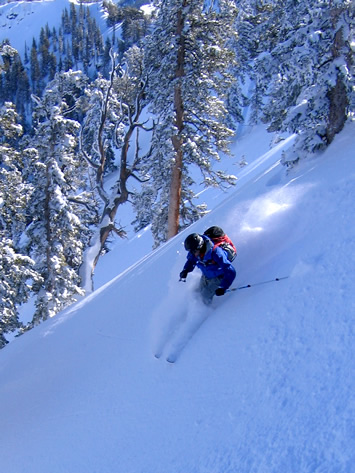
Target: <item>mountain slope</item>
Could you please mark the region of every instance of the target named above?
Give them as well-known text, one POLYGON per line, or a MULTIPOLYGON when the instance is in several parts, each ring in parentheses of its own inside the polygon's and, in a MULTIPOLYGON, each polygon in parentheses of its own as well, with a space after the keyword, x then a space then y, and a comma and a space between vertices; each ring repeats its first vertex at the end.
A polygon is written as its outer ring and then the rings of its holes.
MULTIPOLYGON (((29 1, 10 2, 0 6, 0 42, 7 38, 10 42, 11 46, 17 50, 23 60, 25 52, 25 43, 31 49, 33 38, 38 42, 40 30, 48 25, 49 29, 56 28, 57 32, 61 25, 62 15, 65 9, 69 10, 71 3, 80 4, 75 0, 43 0, 39 1, 29 1)), ((90 15, 93 16, 103 32, 107 29, 101 7, 101 3, 94 2, 86 5, 90 10, 90 15)))
POLYGON ((322 156, 302 164, 286 176, 276 153, 255 162, 254 170, 237 188, 205 218, 118 276, 78 304, 11 343, 0 355, 0 399, 2 426, 0 437, 0 454, 3 471, 7 473, 91 473, 270 472, 324 472, 351 473, 354 463, 354 309, 354 182, 353 149, 354 124, 349 124, 322 156), (237 291, 215 300, 211 311, 196 303, 194 289, 199 273, 190 275, 186 284, 176 281, 186 256, 182 243, 189 231, 200 231, 212 224, 221 224, 238 246, 236 286, 288 275, 288 279, 237 291), (171 365, 164 360, 173 339, 179 346, 179 334, 192 336, 175 364, 171 365), (152 356, 158 345, 167 340, 163 357, 159 361, 152 356), (172 339, 167 335, 176 327, 172 339))

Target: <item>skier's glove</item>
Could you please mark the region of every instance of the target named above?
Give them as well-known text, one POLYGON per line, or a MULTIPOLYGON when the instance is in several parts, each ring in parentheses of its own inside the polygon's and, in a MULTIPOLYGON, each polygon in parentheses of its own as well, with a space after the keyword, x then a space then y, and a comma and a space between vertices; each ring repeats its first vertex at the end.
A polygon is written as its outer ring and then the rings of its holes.
POLYGON ((216 296, 223 296, 225 294, 226 290, 223 288, 217 288, 215 292, 216 296))
POLYGON ((187 278, 188 272, 189 271, 184 270, 182 272, 181 270, 180 276, 180 280, 185 280, 187 278))

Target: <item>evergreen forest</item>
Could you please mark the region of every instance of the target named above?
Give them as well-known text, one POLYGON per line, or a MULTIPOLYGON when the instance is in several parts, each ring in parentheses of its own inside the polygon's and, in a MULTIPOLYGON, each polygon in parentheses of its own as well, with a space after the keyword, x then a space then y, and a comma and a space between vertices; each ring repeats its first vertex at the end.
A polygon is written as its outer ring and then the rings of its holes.
POLYGON ((92 275, 100 256, 109 250, 110 238, 125 238, 126 230, 118 224, 121 205, 130 204, 135 217, 133 224, 137 231, 150 224, 156 247, 204 215, 208 210, 205 205, 196 203, 196 170, 204 187, 236 185, 236 178, 222 171, 218 165, 222 153, 228 156, 230 144, 240 123, 248 126, 263 123, 274 136, 296 133, 294 144, 282 158, 285 167, 290 168, 325 149, 343 128, 346 121, 354 119, 355 68, 354 6, 350 0, 154 0, 148 9, 140 9, 140 2, 129 4, 103 0, 108 34, 100 30, 86 2, 71 3, 63 10, 59 29, 51 29, 45 23, 21 56, 6 38, 0 46, 0 347, 6 346, 10 332, 18 335, 56 314, 92 290, 92 275), (21 307, 31 298, 35 302, 31 323, 22 324, 20 315, 21 307))

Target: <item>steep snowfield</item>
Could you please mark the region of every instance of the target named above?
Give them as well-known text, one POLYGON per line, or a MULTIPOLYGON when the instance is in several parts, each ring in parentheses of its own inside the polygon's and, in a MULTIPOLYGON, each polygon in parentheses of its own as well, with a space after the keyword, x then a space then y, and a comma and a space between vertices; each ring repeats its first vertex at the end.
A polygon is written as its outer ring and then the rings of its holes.
MULTIPOLYGON (((0 354, 0 398, 1 420, 0 447, 1 469, 4 473, 197 473, 353 473, 355 464, 354 281, 355 236, 354 231, 354 124, 349 124, 324 154, 303 163, 287 175, 278 162, 280 150, 275 149, 244 169, 237 188, 205 218, 123 272, 78 304, 11 343, 0 354), (237 291, 215 299, 212 310, 205 309, 197 302, 194 288, 199 273, 189 275, 186 285, 177 281, 186 256, 182 243, 189 231, 202 231, 211 224, 222 225, 238 246, 236 286, 287 276, 284 280, 237 291), (179 347, 191 336, 174 365, 164 360, 172 346, 179 347), (152 354, 164 344, 163 356, 157 361, 152 354)), ((104 259, 117 267, 114 252, 104 259)), ((132 240, 126 247, 132 252, 135 244, 132 240)))
MULTIPOLYGON (((54 27, 58 31, 61 25, 62 15, 64 9, 70 10, 70 4, 73 3, 79 5, 80 1, 74 0, 42 0, 38 1, 17 1, 0 4, 0 42, 5 39, 9 40, 11 45, 18 51, 23 61, 25 52, 25 44, 29 51, 32 46, 33 37, 38 43, 41 28, 48 26, 51 31, 54 27)), ((105 29, 105 20, 101 10, 101 3, 92 2, 84 5, 90 9, 90 15, 95 19, 103 32, 105 29)))

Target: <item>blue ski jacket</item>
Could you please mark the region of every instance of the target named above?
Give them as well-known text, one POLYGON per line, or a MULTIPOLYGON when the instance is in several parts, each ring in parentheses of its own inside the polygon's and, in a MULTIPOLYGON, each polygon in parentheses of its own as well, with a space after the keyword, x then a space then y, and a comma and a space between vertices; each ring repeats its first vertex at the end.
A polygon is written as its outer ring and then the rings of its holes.
POLYGON ((225 289, 229 288, 236 276, 236 270, 228 259, 225 251, 217 246, 214 249, 214 243, 209 238, 204 235, 201 235, 206 243, 206 251, 204 255, 197 257, 189 251, 187 256, 187 260, 183 269, 188 272, 192 272, 196 266, 201 270, 204 276, 208 279, 219 277, 223 277, 221 280, 220 287, 225 289))

